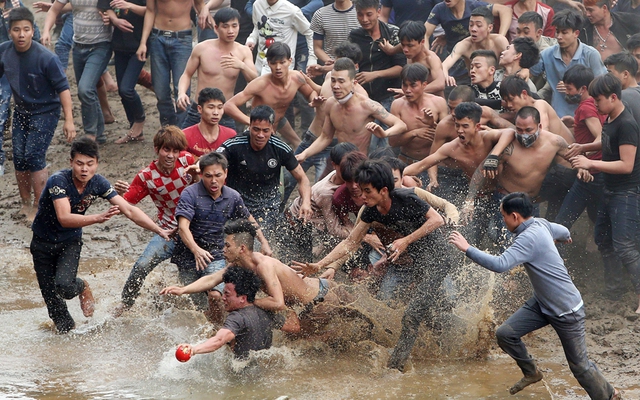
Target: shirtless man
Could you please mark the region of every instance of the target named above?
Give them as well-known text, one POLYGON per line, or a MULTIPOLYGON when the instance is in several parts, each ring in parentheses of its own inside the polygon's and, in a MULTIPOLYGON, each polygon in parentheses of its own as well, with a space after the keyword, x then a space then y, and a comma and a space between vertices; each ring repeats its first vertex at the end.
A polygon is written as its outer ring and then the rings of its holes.
MULTIPOLYGON (((216 12, 214 18, 215 24, 214 28, 219 38, 204 41, 195 46, 193 50, 178 84, 178 92, 177 107, 183 110, 187 110, 187 117, 182 125, 182 129, 197 124, 200 120, 200 115, 197 110, 197 104, 192 103, 187 93, 190 88, 192 75, 197 71, 196 99, 202 89, 208 87, 220 89, 227 100, 233 97, 237 79, 241 72, 248 83, 258 76, 253 60, 252 54, 248 47, 235 42, 239 31, 239 22, 240 16, 237 10, 230 7, 226 7, 216 12), (191 107, 187 108, 191 103, 191 107)), ((223 116, 219 124, 235 130, 235 122, 230 116, 223 116)))
POLYGON ((446 84, 450 86, 456 86, 456 79, 448 74, 449 70, 461 57, 467 64, 467 68, 470 61, 472 53, 477 50, 492 50, 496 55, 496 59, 505 50, 509 43, 507 39, 502 35, 490 33, 493 28, 493 16, 491 10, 486 7, 478 7, 472 11, 469 24, 469 29, 471 36, 464 39, 455 45, 450 55, 446 58, 442 64, 446 84))
MULTIPOLYGON (((258 275, 262 281, 262 290, 268 296, 255 300, 254 305, 265 310, 277 312, 293 306, 300 305, 305 306, 300 319, 292 311, 288 313, 287 320, 281 330, 290 333, 304 332, 307 325, 304 317, 316 316, 330 307, 333 308, 341 303, 334 290, 336 283, 324 278, 302 278, 292 269, 278 260, 253 251, 253 247, 256 233, 254 225, 247 220, 228 221, 224 228, 225 235, 224 256, 229 265, 235 265, 252 271, 258 275)), ((211 275, 205 276, 185 287, 171 286, 162 289, 160 294, 182 295, 208 291, 221 283, 226 268, 211 275)))
POLYGON ((338 142, 349 142, 355 144, 361 152, 368 154, 372 134, 382 138, 403 133, 406 129, 405 123, 385 110, 381 104, 354 92, 356 71, 354 63, 346 57, 336 60, 331 76, 331 81, 333 97, 327 100, 326 109, 328 114, 325 120, 321 136, 307 149, 296 156, 300 162, 326 148, 336 135, 338 142), (373 120, 381 121, 389 127, 386 131, 373 120))
MULTIPOLYGON (((389 138, 389 145, 395 147, 400 147, 400 159, 409 165, 422 159, 429 155, 430 150, 437 123, 448 115, 447 104, 443 98, 427 93, 427 78, 429 71, 424 65, 417 63, 404 65, 401 75, 403 97, 396 99, 391 105, 391 113, 403 121, 407 127, 406 132, 389 138)), ((420 27, 424 28, 423 24, 417 23, 420 27)))
POLYGON ((288 69, 292 61, 290 47, 283 42, 276 42, 271 45, 267 51, 266 57, 271 73, 262 75, 249 83, 244 90, 238 93, 226 102, 224 109, 225 113, 241 124, 248 126, 250 121, 248 116, 241 111, 240 107, 250 100, 253 108, 259 105, 268 105, 275 111, 276 115, 275 125, 283 136, 284 140, 290 144, 292 148, 297 148, 301 140, 289 125, 285 132, 282 128, 288 123, 283 118, 286 111, 298 90, 311 102, 316 98, 317 94, 309 86, 301 72, 288 69))
POLYGON ((183 74, 192 49, 192 24, 190 15, 192 7, 199 11, 203 5, 203 0, 149 0, 146 5, 142 35, 137 54, 140 61, 146 61, 147 52, 149 49, 151 63, 151 70, 153 86, 156 96, 161 125, 178 125, 184 117, 183 113, 178 114, 175 108, 171 90, 171 83, 173 79, 173 93, 177 97, 179 77, 183 74))

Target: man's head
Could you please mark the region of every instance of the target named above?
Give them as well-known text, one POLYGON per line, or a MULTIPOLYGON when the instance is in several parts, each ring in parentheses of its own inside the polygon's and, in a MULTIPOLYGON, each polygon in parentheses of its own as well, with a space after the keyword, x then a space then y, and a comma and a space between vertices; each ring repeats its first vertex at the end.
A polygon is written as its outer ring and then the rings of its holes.
POLYGON ((610 4, 609 0, 584 0, 583 3, 585 7, 586 11, 586 16, 590 23, 594 25, 598 25, 603 23, 605 19, 610 13, 610 4))
POLYGON ((384 199, 395 187, 394 183, 393 174, 390 166, 385 162, 381 160, 366 160, 358 166, 356 173, 356 181, 361 189, 364 202, 367 207, 374 207, 380 204, 384 199))
POLYGON ((331 73, 331 87, 333 95, 338 102, 344 99, 348 100, 347 96, 353 93, 354 89, 356 70, 354 62, 347 58, 340 58, 335 61, 333 70, 331 73))
POLYGON ((252 222, 246 219, 239 219, 235 220, 230 220, 224 225, 225 243, 223 251, 223 255, 228 263, 236 263, 240 259, 242 255, 246 255, 251 256, 254 249, 254 243, 256 235, 256 227, 252 222))
POLYGON ((445 6, 448 8, 452 8, 456 7, 459 3, 464 2, 464 0, 444 0, 445 6))
POLYGON ((336 58, 347 58, 351 60, 355 65, 357 70, 359 61, 360 63, 363 57, 361 48, 357 45, 353 43, 347 41, 334 48, 334 53, 336 58))
POLYGON ((491 50, 476 50, 471 55, 470 60, 470 75, 472 83, 482 87, 487 87, 494 82, 494 75, 498 61, 495 53, 491 50))
POLYGON ((9 34, 14 44, 15 48, 18 52, 23 52, 28 50, 31 46, 34 33, 34 17, 31 11, 25 7, 12 8, 9 14, 8 21, 9 30, 9 34))
POLYGON ((403 23, 400 28, 398 34, 404 55, 410 60, 422 53, 425 41, 426 28, 424 24, 418 21, 410 21, 408 20, 403 23))
POLYGON ((402 89, 405 96, 406 100, 413 103, 420 100, 428 83, 429 69, 421 63, 414 63, 410 64, 406 64, 402 69, 401 74, 402 89))
POLYGON ((459 140, 463 145, 467 145, 471 139, 475 136, 480 129, 480 122, 482 114, 482 110, 481 106, 474 102, 463 102, 456 106, 453 113, 456 132, 459 140))
POLYGON ((202 156, 199 160, 200 175, 202 183, 210 196, 217 198, 221 195, 222 189, 226 180, 227 174, 228 161, 223 154, 216 152, 211 152, 202 156))
POLYGON ((70 153, 70 163, 72 171, 72 176, 74 180, 84 185, 86 185, 94 176, 97 170, 99 158, 99 152, 97 143, 93 140, 85 136, 84 136, 72 141, 70 153))
POLYGON ((633 35, 627 40, 627 50, 635 57, 637 62, 640 64, 640 33, 637 33, 633 35))
POLYGON ((345 155, 341 161, 339 168, 342 178, 345 182, 348 191, 353 198, 357 198, 361 197, 361 191, 356 181, 356 172, 359 165, 367 159, 367 156, 363 153, 359 151, 353 151, 345 155))
POLYGON ((470 86, 467 85, 457 86, 451 91, 447 100, 450 115, 453 114, 453 110, 462 102, 475 102, 476 99, 474 90, 470 86))
POLYGON ((565 86, 565 101, 570 104, 577 104, 589 97, 588 88, 594 77, 593 71, 584 65, 580 64, 575 64, 566 70, 562 78, 565 86))
POLYGON ((604 64, 608 71, 621 81, 623 90, 630 86, 634 86, 637 84, 636 77, 638 70, 638 62, 634 56, 627 52, 622 52, 611 55, 604 60, 604 64))
POLYGON ((267 49, 266 56, 267 62, 271 71, 272 75, 278 79, 282 79, 287 76, 289 68, 292 62, 291 51, 288 45, 282 42, 275 42, 267 49))
POLYGON ((240 15, 236 9, 229 7, 224 7, 219 9, 214 16, 214 29, 220 40, 230 43, 234 41, 238 36, 240 25, 239 27, 240 15))
POLYGON ((398 189, 403 187, 403 176, 404 170, 407 166, 407 164, 401 160, 396 157, 389 156, 385 156, 380 159, 387 163, 391 168, 393 176, 394 182, 394 188, 398 189))
POLYGON ((250 124, 249 128, 250 144, 253 149, 257 151, 261 150, 264 148, 274 132, 275 114, 274 110, 270 107, 265 105, 261 105, 252 109, 250 115, 250 124))
POLYGON ((500 95, 504 103, 505 108, 511 111, 517 112, 523 107, 532 105, 534 101, 527 82, 523 79, 515 75, 504 77, 500 85, 500 95))
POLYGON ((596 77, 588 87, 589 95, 593 97, 595 101, 599 114, 607 115, 611 113, 621 100, 622 85, 619 79, 610 73, 609 73, 596 77))
POLYGON ((217 125, 224 114, 224 104, 226 100, 222 90, 215 88, 203 88, 198 95, 198 110, 201 115, 201 120, 203 124, 211 126, 217 125))
POLYGON ((380 5, 379 0, 355 0, 354 3, 357 17, 358 21, 362 28, 369 32, 373 31, 378 26, 378 22, 380 5))
POLYGON ((516 114, 515 121, 516 133, 515 138, 523 147, 528 148, 532 146, 540 135, 540 130, 542 129, 542 125, 540 122, 540 113, 535 107, 529 106, 524 106, 516 114))
POLYGON ((351 143, 347 142, 342 142, 334 146, 331 151, 329 157, 330 161, 332 164, 338 178, 343 179, 340 170, 340 165, 345 156, 351 152, 358 150, 357 146, 351 143))
POLYGON ((469 25, 469 29, 471 41, 476 43, 485 40, 491 32, 493 28, 493 15, 491 9, 485 6, 481 6, 472 10, 469 25))
POLYGON ((158 157, 157 164, 160 168, 166 172, 170 172, 174 169, 176 160, 179 156, 180 152, 186 150, 188 146, 186 138, 182 130, 176 126, 172 125, 166 125, 158 130, 153 139, 154 149, 158 157))
POLYGON ((520 192, 515 192, 507 195, 501 200, 500 210, 507 228, 510 232, 514 232, 519 225, 525 220, 529 218, 533 215, 533 202, 528 194, 520 192))
POLYGON ((518 37, 528 37, 532 39, 536 42, 539 40, 543 33, 543 24, 544 22, 542 16, 535 11, 527 11, 521 15, 518 19, 518 24, 516 32, 518 37))
POLYGON ((585 18, 579 13, 575 11, 566 9, 560 11, 553 16, 552 24, 556 29, 556 37, 560 48, 567 48, 572 46, 577 43, 580 31, 585 22, 585 18))
POLYGON ((262 284, 261 280, 253 271, 237 266, 228 266, 222 278, 225 285, 222 298, 225 305, 225 309, 229 312, 240 309, 252 304, 255 300, 255 296, 262 284))
POLYGON ((516 37, 501 54, 500 59, 500 66, 509 66, 513 65, 522 68, 530 68, 538 62, 540 55, 539 49, 534 40, 528 37, 516 37))

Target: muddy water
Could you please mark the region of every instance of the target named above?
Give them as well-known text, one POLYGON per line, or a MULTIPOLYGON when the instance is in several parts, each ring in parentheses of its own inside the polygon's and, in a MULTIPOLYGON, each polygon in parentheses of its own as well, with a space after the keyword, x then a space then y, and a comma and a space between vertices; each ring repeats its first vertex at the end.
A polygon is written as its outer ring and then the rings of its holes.
MULTIPOLYGON (((273 348, 252 358, 248 366, 232 361, 227 349, 213 354, 197 356, 183 365, 174 359, 175 345, 182 342, 196 343, 210 336, 213 330, 201 314, 190 310, 187 300, 166 299, 156 295, 159 288, 175 281, 175 272, 170 264, 164 264, 149 276, 139 300, 132 311, 115 320, 108 316, 108 310, 115 305, 131 264, 126 260, 100 259, 82 260, 79 275, 90 282, 97 300, 95 317, 88 319, 83 317, 77 299, 67 302, 77 324, 76 330, 66 335, 54 334, 40 295, 27 250, 2 247, 0 281, 0 341, 3 353, 0 357, 0 398, 75 399, 129 398, 134 399, 186 398, 201 399, 274 399, 284 395, 294 399, 391 399, 404 398, 427 399, 561 399, 584 398, 584 393, 552 348, 536 348, 532 350, 541 359, 548 378, 515 398, 507 393, 507 388, 520 378, 518 368, 494 346, 492 339, 482 337, 482 329, 469 329, 472 324, 480 324, 490 310, 485 309, 490 299, 481 294, 455 311, 459 320, 468 322, 467 326, 453 329, 440 338, 437 346, 428 331, 423 332, 413 359, 413 369, 405 374, 385 369, 389 346, 379 345, 397 336, 402 310, 384 310, 385 306, 363 297, 354 305, 375 319, 376 327, 371 340, 339 344, 331 347, 324 343, 300 340, 293 342, 276 333, 273 348), (474 342, 483 344, 479 350, 474 342)), ((488 275, 482 278, 486 285, 492 283, 488 275)))

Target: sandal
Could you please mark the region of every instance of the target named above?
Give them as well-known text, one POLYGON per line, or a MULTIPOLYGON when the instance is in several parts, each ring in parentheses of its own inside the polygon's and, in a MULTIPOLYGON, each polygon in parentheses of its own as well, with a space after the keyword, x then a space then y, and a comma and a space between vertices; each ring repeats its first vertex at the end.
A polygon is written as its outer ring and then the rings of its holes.
POLYGON ((125 144, 131 142, 137 142, 144 141, 144 137, 142 132, 137 136, 132 136, 130 133, 126 133, 128 134, 123 137, 122 137, 115 141, 116 144, 125 144))

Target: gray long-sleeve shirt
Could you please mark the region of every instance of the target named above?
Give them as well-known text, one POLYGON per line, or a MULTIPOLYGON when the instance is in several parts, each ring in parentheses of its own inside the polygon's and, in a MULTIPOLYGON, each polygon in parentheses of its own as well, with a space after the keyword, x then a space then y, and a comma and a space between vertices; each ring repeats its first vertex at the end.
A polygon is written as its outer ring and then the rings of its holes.
POLYGON ((507 271, 518 265, 523 264, 533 287, 534 296, 539 303, 543 312, 548 315, 559 316, 576 311, 583 305, 581 296, 574 284, 554 244, 554 240, 565 242, 570 239, 570 233, 568 229, 561 225, 549 222, 541 218, 530 218, 519 225, 514 232, 517 235, 512 245, 500 256, 494 256, 486 253, 472 246, 467 250, 466 254, 471 260, 492 271, 500 273, 507 271))

